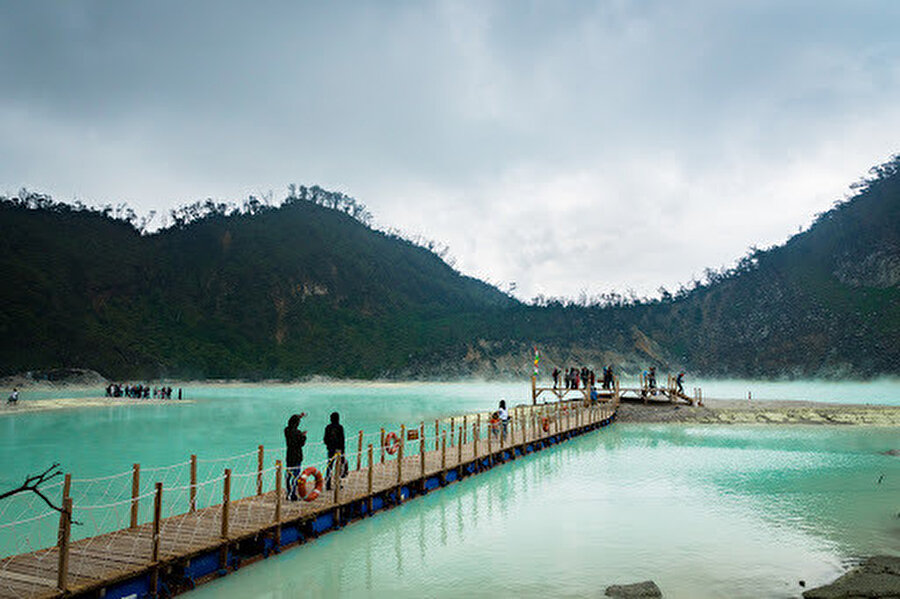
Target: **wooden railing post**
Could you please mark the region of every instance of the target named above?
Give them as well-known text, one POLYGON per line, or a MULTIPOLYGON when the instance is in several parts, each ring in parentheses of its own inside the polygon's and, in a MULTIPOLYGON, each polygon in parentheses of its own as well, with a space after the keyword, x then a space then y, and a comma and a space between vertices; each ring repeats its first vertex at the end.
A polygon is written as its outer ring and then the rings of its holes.
POLYGON ((368 462, 367 485, 368 506, 370 515, 371 513, 372 505, 373 483, 373 448, 372 444, 368 444, 368 462))
POLYGON ((221 520, 221 538, 228 539, 229 529, 230 501, 231 475, 231 469, 224 469, 223 492, 223 498, 221 520))
MULTIPOLYGON (((66 472, 64 479, 61 502, 60 506, 63 506, 63 510, 65 511, 66 500, 70 498, 71 486, 71 474, 66 472)), ((57 547, 61 547, 63 542, 63 535, 62 518, 60 521, 60 527, 58 537, 57 547)), ((69 520, 71 521, 71 512, 69 520)))
POLYGON ((450 443, 452 447, 455 437, 455 417, 451 418, 450 437, 450 443))
POLYGON ((153 596, 157 596, 159 585, 159 570, 158 563, 159 559, 161 514, 162 504, 162 482, 155 482, 155 489, 151 546, 151 560, 152 568, 150 578, 150 590, 153 596))
POLYGON ((134 529, 138 527, 139 504, 140 486, 140 465, 137 463, 133 464, 132 483, 132 494, 131 513, 130 528, 134 529))
POLYGON ((473 432, 474 452, 474 456, 477 460, 478 456, 478 443, 477 428, 477 424, 473 422, 473 432))
POLYGON ((489 459, 489 463, 492 464, 492 440, 493 434, 489 423, 487 434, 487 452, 489 459))
POLYGON ((190 461, 190 487, 189 492, 190 512, 196 511, 197 480, 197 456, 192 453, 190 461))
POLYGON ((159 558, 160 536, 161 513, 162 507, 162 496, 163 486, 162 482, 155 482, 154 510, 153 515, 153 534, 152 539, 151 562, 156 563, 159 558))
MULTIPOLYGON (((426 458, 426 454, 427 450, 426 445, 424 434, 424 421, 420 426, 420 441, 419 445, 420 455, 420 467, 421 477, 424 479, 425 474, 426 458)), ((424 480, 423 481, 423 487, 424 485, 424 480)))
POLYGON ((401 436, 397 462, 397 483, 401 485, 403 481, 402 474, 402 467, 404 452, 406 437, 406 430, 405 425, 401 425, 401 436))
POLYGON ((72 506, 72 498, 67 496, 63 500, 63 508, 60 515, 58 538, 58 567, 57 586, 60 591, 67 592, 68 576, 69 547, 71 528, 72 506))
POLYGON ((381 428, 380 453, 380 460, 383 464, 385 460, 385 432, 384 428, 381 428))
POLYGON ((441 468, 442 472, 446 470, 446 460, 447 434, 444 430, 441 441, 441 468))
POLYGON ((275 544, 277 548, 281 545, 281 521, 282 503, 284 495, 283 488, 283 468, 281 460, 276 460, 275 477, 276 475, 275 488, 275 503, 274 522, 276 523, 275 534, 275 544))
POLYGON ((457 465, 462 463, 463 440, 464 434, 464 430, 461 428, 459 429, 457 446, 458 452, 458 456, 457 465))
POLYGON ((281 519, 282 504, 283 498, 283 466, 281 460, 276 460, 276 468, 275 472, 276 476, 275 487, 276 499, 275 504, 274 523, 280 523, 281 519))
POLYGON ((258 449, 257 480, 257 496, 261 496, 263 493, 263 480, 264 458, 264 446, 259 444, 258 449))
POLYGON ((339 507, 340 497, 339 492, 341 484, 343 469, 343 457, 342 452, 337 451, 333 458, 331 483, 333 488, 333 501, 335 508, 335 520, 338 525, 340 524, 340 511, 339 507))
POLYGON ((437 418, 435 421, 435 451, 437 451, 440 447, 440 432, 439 421, 437 418))
POLYGON ((461 428, 463 432, 463 439, 464 443, 467 443, 468 428, 467 423, 467 415, 463 415, 463 424, 461 428))
POLYGON ((357 471, 361 469, 361 460, 363 445, 363 432, 361 429, 358 434, 358 441, 357 462, 356 469, 357 471))

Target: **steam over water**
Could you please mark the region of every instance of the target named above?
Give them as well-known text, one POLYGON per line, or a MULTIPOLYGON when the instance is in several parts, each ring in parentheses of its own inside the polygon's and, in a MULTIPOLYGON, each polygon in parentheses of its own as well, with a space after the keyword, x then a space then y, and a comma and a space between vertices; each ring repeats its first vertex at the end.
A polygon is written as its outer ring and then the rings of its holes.
MULTIPOLYGON (((448 487, 232 574, 189 595, 199 597, 385 596, 598 596, 608 584, 654 579, 667 597, 795 597, 801 593, 800 579, 812 586, 834 579, 849 560, 872 553, 900 554, 900 458, 881 453, 900 446, 898 430, 854 427, 645 425, 617 424, 448 487)), ((0 489, 18 485, 22 477, 58 461, 78 479, 127 471, 134 461, 151 468, 184 461, 192 452, 205 459, 251 451, 260 443, 272 450, 267 459, 283 453, 282 428, 289 414, 307 410, 311 442, 319 442, 330 411, 339 410, 350 441, 360 427, 367 432, 495 407, 501 397, 514 404, 530 401, 527 384, 364 384, 186 387, 191 404, 136 405, 41 412, 0 417, 0 489)), ((900 382, 832 383, 702 382, 705 397, 744 397, 750 389, 755 399, 805 399, 900 405, 900 382)), ((307 453, 306 463, 321 459, 318 446, 307 453)))

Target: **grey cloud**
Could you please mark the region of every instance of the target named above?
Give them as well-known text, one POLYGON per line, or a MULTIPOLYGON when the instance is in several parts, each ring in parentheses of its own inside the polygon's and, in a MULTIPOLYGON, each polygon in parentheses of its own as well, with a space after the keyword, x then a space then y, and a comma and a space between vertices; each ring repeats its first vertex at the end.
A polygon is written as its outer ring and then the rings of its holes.
POLYGON ((379 221, 446 241, 465 271, 502 281, 517 280, 522 296, 602 291, 611 287, 653 291, 739 257, 747 247, 780 241, 841 195, 849 182, 898 149, 892 132, 900 125, 900 45, 894 31, 900 9, 894 2, 611 2, 366 2, 328 5, 286 2, 1 2, 0 12, 0 192, 26 185, 66 198, 100 201, 126 200, 145 212, 204 197, 234 198, 295 182, 338 188, 369 203, 379 221), (634 243, 639 231, 651 231, 653 243, 634 243))

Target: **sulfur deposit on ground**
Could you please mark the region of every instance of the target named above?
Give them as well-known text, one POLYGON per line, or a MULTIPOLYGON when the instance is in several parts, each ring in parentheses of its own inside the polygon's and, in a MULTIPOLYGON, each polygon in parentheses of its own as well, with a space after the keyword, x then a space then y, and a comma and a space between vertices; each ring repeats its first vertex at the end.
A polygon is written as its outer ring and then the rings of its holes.
POLYGON ((136 399, 128 398, 88 397, 80 398, 62 398, 31 400, 20 400, 16 404, 0 403, 0 416, 23 413, 73 408, 145 405, 173 405, 193 403, 189 400, 136 399))
POLYGON ((710 400, 704 400, 704 406, 693 406, 663 403, 621 403, 617 418, 618 422, 725 424, 796 424, 900 426, 900 406, 893 406, 821 403, 805 401, 760 400, 751 402, 746 400, 710 400))

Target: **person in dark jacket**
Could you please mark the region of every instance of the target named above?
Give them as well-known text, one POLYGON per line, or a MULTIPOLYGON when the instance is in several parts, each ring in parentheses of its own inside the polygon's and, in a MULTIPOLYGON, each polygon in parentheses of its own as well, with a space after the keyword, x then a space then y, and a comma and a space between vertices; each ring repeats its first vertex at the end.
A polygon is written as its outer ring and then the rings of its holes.
POLYGON ((326 475, 326 490, 331 489, 332 479, 332 472, 334 468, 334 457, 339 451, 341 454, 341 468, 342 476, 347 476, 345 445, 345 438, 343 426, 339 422, 339 415, 336 411, 330 415, 331 423, 326 426, 323 440, 328 452, 328 463, 326 475))
POLYGON ((284 431, 286 446, 286 456, 285 460, 286 474, 286 489, 288 501, 296 501, 301 499, 297 492, 297 483, 300 475, 303 456, 302 449, 306 441, 307 432, 298 429, 301 419, 307 414, 303 413, 301 414, 295 414, 290 417, 284 431))

